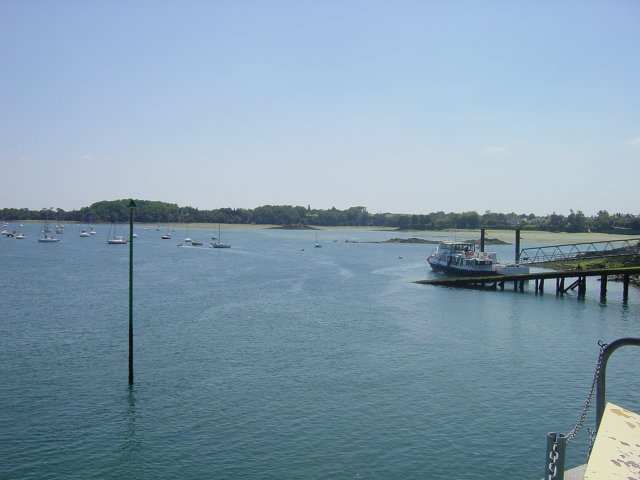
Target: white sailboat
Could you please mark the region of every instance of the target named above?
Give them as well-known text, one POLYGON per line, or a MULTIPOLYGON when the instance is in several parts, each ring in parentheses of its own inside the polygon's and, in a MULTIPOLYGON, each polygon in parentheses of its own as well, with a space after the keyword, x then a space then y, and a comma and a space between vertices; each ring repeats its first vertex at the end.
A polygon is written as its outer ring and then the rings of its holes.
POLYGON ((57 219, 57 223, 55 226, 55 230, 56 234, 63 234, 64 232, 64 225, 61 223, 60 218, 60 214, 58 214, 57 219))
POLYGON ((45 215, 43 230, 43 235, 36 240, 40 243, 55 243, 59 242, 59 239, 50 234, 51 230, 48 224, 48 210, 46 210, 45 215))
POLYGON ((189 223, 187 223, 186 228, 186 236, 184 240, 182 240, 186 243, 192 243, 192 239, 189 236, 189 223))
POLYGON ((230 244, 226 244, 221 242, 220 224, 219 225, 219 231, 217 239, 214 236, 214 240, 218 240, 210 244, 211 248, 230 248, 231 246, 230 244))
POLYGON ((314 246, 316 248, 321 248, 322 246, 322 245, 318 243, 318 235, 316 231, 316 240, 314 246))
POLYGON ((114 222, 110 228, 107 240, 107 244, 115 244, 119 245, 123 244, 127 244, 127 240, 121 235, 117 235, 116 232, 116 225, 114 222), (113 228, 113 237, 111 237, 111 232, 113 228))
POLYGON ((84 215, 82 218, 82 223, 81 223, 79 236, 82 237, 90 237, 91 235, 91 233, 85 228, 84 219, 84 215))

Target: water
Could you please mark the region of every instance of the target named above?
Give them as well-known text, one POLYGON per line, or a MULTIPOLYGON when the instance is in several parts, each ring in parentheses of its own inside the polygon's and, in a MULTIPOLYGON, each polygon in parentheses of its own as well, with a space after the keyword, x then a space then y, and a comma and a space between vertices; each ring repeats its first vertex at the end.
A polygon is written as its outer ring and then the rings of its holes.
MULTIPOLYGON (((128 246, 105 245, 108 226, 99 226, 97 237, 83 238, 69 225, 59 244, 35 244, 37 226, 26 225, 27 241, 0 237, 0 285, 2 314, 0 324, 0 478, 111 478, 410 479, 542 478, 547 431, 568 432, 578 418, 591 381, 598 350, 597 341, 640 335, 640 294, 632 288, 628 305, 622 305, 621 286, 610 282, 607 303, 600 304, 597 282, 590 278, 586 298, 526 292, 459 290, 411 283, 432 276, 424 260, 431 246, 406 244, 349 243, 383 240, 400 234, 347 230, 320 231, 321 249, 314 249, 314 232, 255 229, 226 230, 222 236, 232 249, 175 248, 185 232, 176 231, 172 240, 160 240, 160 231, 137 229, 134 260, 135 385, 127 388, 128 246)), ((640 354, 630 347, 613 354, 607 372, 608 400, 640 412, 640 384, 635 381, 640 354)), ((568 450, 567 467, 585 463, 587 443, 586 426, 568 450)), ((190 237, 205 240, 216 232, 190 230, 190 237)), ((513 256, 513 246, 495 248, 502 257, 513 256)), ((428 238, 444 238, 446 234, 422 234, 428 238)))

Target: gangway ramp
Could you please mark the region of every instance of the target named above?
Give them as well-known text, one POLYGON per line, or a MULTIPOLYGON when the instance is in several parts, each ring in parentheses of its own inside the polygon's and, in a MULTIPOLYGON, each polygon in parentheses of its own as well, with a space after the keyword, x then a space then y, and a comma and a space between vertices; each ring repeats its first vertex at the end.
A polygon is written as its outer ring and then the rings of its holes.
POLYGON ((519 263, 530 264, 567 260, 574 260, 582 258, 601 258, 613 256, 619 257, 620 256, 640 253, 640 238, 625 239, 578 243, 547 246, 533 247, 522 249, 519 253, 519 263))

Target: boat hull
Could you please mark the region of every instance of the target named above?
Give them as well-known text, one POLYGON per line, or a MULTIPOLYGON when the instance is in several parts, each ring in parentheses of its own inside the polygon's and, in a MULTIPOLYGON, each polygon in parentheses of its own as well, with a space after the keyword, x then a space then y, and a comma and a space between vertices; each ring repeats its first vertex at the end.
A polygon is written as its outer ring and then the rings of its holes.
POLYGON ((496 271, 492 269, 474 269, 461 267, 452 265, 448 265, 444 264, 428 259, 428 262, 431 268, 435 271, 458 275, 469 276, 478 276, 499 275, 496 271))

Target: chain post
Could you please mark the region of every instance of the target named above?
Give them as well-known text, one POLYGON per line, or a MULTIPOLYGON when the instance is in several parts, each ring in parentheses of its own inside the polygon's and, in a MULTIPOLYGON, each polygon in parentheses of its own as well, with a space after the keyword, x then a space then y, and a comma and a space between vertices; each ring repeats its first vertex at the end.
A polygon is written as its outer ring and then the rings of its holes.
POLYGON ((545 472, 544 480, 564 480, 564 469, 567 438, 563 433, 550 432, 547 436, 547 450, 545 472))

